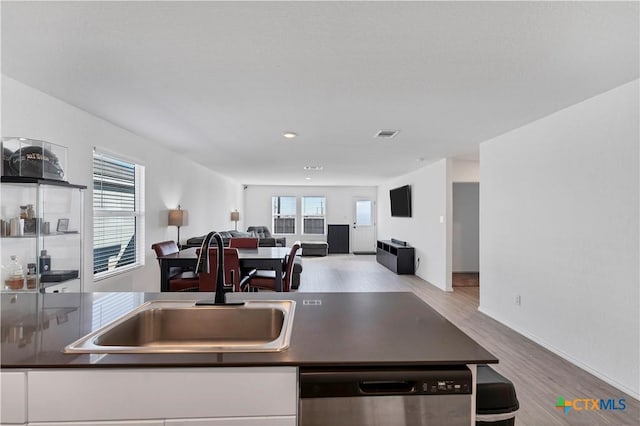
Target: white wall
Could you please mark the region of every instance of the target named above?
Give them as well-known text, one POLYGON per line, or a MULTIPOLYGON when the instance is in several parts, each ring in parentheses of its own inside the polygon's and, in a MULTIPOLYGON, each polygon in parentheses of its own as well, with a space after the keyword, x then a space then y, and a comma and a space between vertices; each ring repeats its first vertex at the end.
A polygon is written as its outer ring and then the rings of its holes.
POLYGON ((99 118, 3 75, 2 80, 2 134, 8 136, 21 136, 48 141, 69 147, 69 152, 66 179, 73 183, 87 185, 89 189, 85 192, 85 250, 84 291, 159 291, 159 270, 155 255, 150 247, 153 242, 176 239, 176 228, 167 226, 168 210, 180 204, 189 212, 189 224, 181 229, 181 239, 204 234, 210 230, 228 229, 233 227, 229 212, 234 209, 243 210, 242 188, 240 184, 210 170, 158 145, 99 118), (146 210, 145 233, 146 259, 145 266, 134 271, 94 283, 92 277, 92 150, 94 145, 138 161, 146 166, 146 210))
POLYGON ((640 394, 639 377, 639 199, 639 84, 636 80, 511 132, 481 144, 480 264, 482 275, 480 290, 480 310, 637 398, 640 394), (514 303, 515 295, 521 295, 521 307, 514 303))
POLYGON ((453 182, 452 193, 453 198, 452 217, 452 272, 479 272, 479 183, 475 182, 453 182))
POLYGON ((245 208, 244 215, 246 224, 242 230, 246 230, 246 226, 268 226, 273 233, 271 207, 272 209, 272 196, 296 196, 298 217, 295 235, 286 235, 287 243, 290 244, 296 240, 307 241, 319 240, 326 241, 326 235, 303 235, 300 224, 301 196, 326 196, 326 224, 352 224, 354 219, 354 197, 368 198, 376 201, 377 190, 376 186, 270 186, 250 185, 244 190, 245 200, 245 208))
POLYGON ((406 241, 415 248, 416 263, 420 258, 419 265, 416 269, 416 275, 444 290, 451 290, 450 264, 450 221, 446 219, 450 211, 451 205, 450 160, 444 159, 413 172, 388 181, 378 187, 378 239, 388 239, 393 238, 406 241), (389 190, 407 184, 411 185, 412 193, 412 218, 391 217, 390 208, 389 190))

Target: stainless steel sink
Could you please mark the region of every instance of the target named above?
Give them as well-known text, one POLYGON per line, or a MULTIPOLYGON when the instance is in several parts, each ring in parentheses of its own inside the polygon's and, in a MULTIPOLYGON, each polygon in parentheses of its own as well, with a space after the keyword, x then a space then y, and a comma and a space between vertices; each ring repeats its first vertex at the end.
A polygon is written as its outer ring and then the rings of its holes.
POLYGON ((295 304, 292 300, 279 300, 277 301, 247 301, 242 306, 195 306, 195 302, 177 301, 157 301, 147 302, 126 315, 70 344, 65 349, 65 353, 162 353, 215 352, 264 352, 281 351, 289 347, 295 304))

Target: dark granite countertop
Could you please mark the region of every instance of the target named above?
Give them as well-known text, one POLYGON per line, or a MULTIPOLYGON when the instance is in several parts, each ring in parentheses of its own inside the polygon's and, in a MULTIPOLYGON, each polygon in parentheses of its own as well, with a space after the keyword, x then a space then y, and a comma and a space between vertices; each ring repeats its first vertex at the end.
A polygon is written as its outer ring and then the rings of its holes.
POLYGON ((495 357, 412 293, 231 293, 227 299, 294 299, 296 304, 290 349, 275 353, 141 354, 65 354, 61 351, 68 344, 150 300, 191 300, 213 298, 211 293, 147 293, 21 294, 3 293, 1 299, 1 368, 145 367, 265 366, 287 365, 304 366, 377 366, 442 365, 484 363, 497 363, 495 357))

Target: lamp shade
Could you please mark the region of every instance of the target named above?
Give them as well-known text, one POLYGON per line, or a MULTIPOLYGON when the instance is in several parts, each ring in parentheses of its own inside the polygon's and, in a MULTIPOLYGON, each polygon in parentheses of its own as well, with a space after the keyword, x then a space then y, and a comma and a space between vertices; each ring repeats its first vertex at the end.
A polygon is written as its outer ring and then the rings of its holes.
POLYGON ((232 218, 229 220, 236 222, 240 220, 240 215, 238 211, 232 211, 230 217, 232 218))
POLYGON ((183 226, 184 224, 185 214, 184 216, 184 211, 179 209, 175 209, 169 210, 168 225, 171 226, 183 226))

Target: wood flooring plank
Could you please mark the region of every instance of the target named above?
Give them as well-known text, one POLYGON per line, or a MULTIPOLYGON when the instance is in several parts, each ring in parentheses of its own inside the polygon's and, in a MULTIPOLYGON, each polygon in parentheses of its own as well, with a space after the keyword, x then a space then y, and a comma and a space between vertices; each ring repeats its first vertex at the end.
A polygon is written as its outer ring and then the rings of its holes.
POLYGON ((364 255, 331 255, 324 257, 304 258, 299 292, 374 292, 409 291, 414 293, 454 324, 496 356, 501 361, 494 368, 514 383, 520 405, 516 418, 516 425, 536 426, 557 425, 640 425, 640 402, 551 352, 509 328, 478 311, 479 286, 456 287, 453 292, 445 292, 414 275, 397 275, 377 263, 374 256, 364 255), (559 396, 569 399, 578 398, 626 398, 627 409, 623 411, 571 411, 565 415, 554 406, 559 396))

